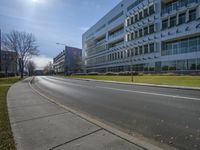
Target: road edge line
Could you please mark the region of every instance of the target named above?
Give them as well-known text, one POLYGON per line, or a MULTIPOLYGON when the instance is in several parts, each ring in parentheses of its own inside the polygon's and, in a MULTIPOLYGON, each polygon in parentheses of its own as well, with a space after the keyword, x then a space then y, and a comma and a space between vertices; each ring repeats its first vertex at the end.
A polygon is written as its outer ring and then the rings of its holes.
POLYGON ((94 81, 108 83, 113 83, 120 84, 129 85, 144 86, 153 87, 168 88, 178 89, 187 90, 195 90, 200 91, 200 88, 196 87, 179 86, 171 85, 164 85, 166 84, 160 85, 156 84, 140 83, 136 83, 132 82, 134 83, 126 82, 115 81, 105 80, 100 80, 85 78, 72 78, 68 77, 68 79, 82 80, 85 81, 94 81))

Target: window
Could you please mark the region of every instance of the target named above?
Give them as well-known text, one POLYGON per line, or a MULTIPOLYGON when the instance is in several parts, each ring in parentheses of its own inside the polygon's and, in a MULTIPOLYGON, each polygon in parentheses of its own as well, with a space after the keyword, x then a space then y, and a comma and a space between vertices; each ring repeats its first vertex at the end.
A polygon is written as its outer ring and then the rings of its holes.
POLYGON ((179 25, 180 25, 186 22, 186 13, 183 13, 179 15, 179 25))
POLYGON ((188 70, 196 70, 196 59, 191 59, 189 60, 188 61, 187 65, 188 63, 188 68, 187 66, 188 70))
POLYGON ((139 55, 138 54, 138 47, 135 47, 135 56, 139 55))
POLYGON ((137 0, 135 1, 130 5, 127 7, 127 11, 131 10, 133 8, 142 2, 144 0, 137 0))
POLYGON ((174 54, 179 54, 178 49, 179 42, 174 42, 176 43, 172 43, 172 47, 173 51, 171 52, 174 54))
POLYGON ((154 71, 155 69, 155 63, 149 63, 149 71, 154 71))
POLYGON ((134 38, 134 33, 132 31, 131 36, 131 40, 135 39, 134 38))
POLYGON ((168 19, 164 20, 162 22, 162 28, 163 30, 168 28, 168 19))
POLYGON ((143 11, 139 12, 139 20, 143 19, 143 15, 142 12, 143 11))
POLYGON ((130 50, 131 49, 127 50, 127 57, 130 57, 130 50))
POLYGON ((108 21, 108 24, 110 24, 119 18, 125 13, 123 11, 121 12, 117 15, 112 18, 112 19, 108 21))
POLYGON ((148 9, 146 9, 148 8, 144 9, 144 18, 148 16, 148 9))
POLYGON ((170 61, 169 63, 168 61, 168 66, 169 64, 168 68, 169 70, 174 71, 176 70, 176 61, 170 61))
POLYGON ((151 5, 149 8, 149 15, 151 15, 155 13, 154 6, 155 5, 151 5))
POLYGON ((148 45, 144 45, 144 54, 147 54, 148 52, 148 45))
POLYGON ((130 19, 128 17, 127 22, 127 26, 131 25, 130 24, 130 19))
POLYGON ((178 61, 177 62, 177 70, 187 70, 186 63, 186 61, 184 60, 180 60, 178 61))
POLYGON ((133 24, 134 23, 134 19, 132 15, 131 19, 131 23, 129 24, 133 24))
POLYGON ((139 37, 142 37, 143 36, 143 32, 141 28, 139 31, 139 37))
POLYGON ((149 34, 155 33, 154 32, 154 24, 153 24, 149 26, 149 34))
POLYGON ((148 27, 145 27, 144 30, 144 35, 148 35, 148 27))
POLYGON ((139 48, 139 54, 142 55, 143 53, 143 47, 141 45, 139 48))
POLYGON ((144 64, 144 71, 148 71, 148 64, 144 64))
POLYGON ((121 58, 123 58, 123 52, 122 50, 120 56, 121 54, 121 58))
POLYGON ((198 46, 197 50, 200 51, 200 37, 198 37, 198 41, 197 48, 198 46))
POLYGON ((150 51, 150 53, 153 53, 154 51, 154 43, 153 43, 149 45, 150 51))
POLYGON ((170 27, 172 27, 176 26, 176 16, 172 17, 170 19, 170 27))
POLYGON ((132 40, 131 39, 131 37, 129 33, 127 36, 128 41, 132 40))
POLYGON ((139 19, 139 17, 137 13, 135 16, 135 21, 138 21, 139 19))
POLYGON ((200 58, 198 58, 197 61, 197 70, 200 70, 200 58))
POLYGON ((189 13, 189 21, 194 21, 196 18, 196 10, 194 9, 195 10, 190 10, 189 13))
POLYGON ((115 59, 119 58, 118 57, 116 52, 115 55, 115 59))
POLYGON ((135 31, 135 38, 138 38, 138 31, 135 31))
POLYGON ((188 49, 188 41, 186 40, 181 40, 179 46, 180 44, 180 49, 179 47, 180 51, 179 49, 180 53, 187 53, 188 49))
POLYGON ((134 49, 131 49, 131 56, 134 56, 134 49))
POLYGON ((168 67, 169 69, 168 65, 169 66, 168 63, 169 62, 162 62, 162 71, 168 71, 168 67))
POLYGON ((198 42, 196 37, 194 38, 190 38, 189 41, 189 52, 192 52, 197 51, 197 42, 198 42))

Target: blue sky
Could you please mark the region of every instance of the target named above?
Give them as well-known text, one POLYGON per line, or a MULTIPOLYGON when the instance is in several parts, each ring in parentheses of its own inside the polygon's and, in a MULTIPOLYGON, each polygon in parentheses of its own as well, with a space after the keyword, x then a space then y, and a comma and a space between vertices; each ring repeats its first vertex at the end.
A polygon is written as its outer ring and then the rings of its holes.
POLYGON ((37 40, 39 46, 40 52, 40 58, 34 58, 40 68, 44 63, 52 58, 62 50, 63 46, 56 45, 55 42, 65 43, 71 46, 77 47, 81 48, 82 44, 82 33, 94 24, 110 10, 118 3, 122 0, 0 0, 0 27, 3 33, 8 32, 12 30, 16 30, 30 32, 34 34, 37 40))

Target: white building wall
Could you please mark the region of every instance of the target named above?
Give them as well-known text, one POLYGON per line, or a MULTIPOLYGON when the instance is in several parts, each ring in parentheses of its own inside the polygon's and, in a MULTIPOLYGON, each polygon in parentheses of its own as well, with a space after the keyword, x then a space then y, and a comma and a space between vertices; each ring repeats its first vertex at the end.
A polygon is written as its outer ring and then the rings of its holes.
POLYGON ((200 36, 200 1, 197 0, 190 4, 185 7, 181 7, 175 11, 171 11, 168 13, 163 13, 163 3, 165 3, 165 0, 140 0, 140 3, 128 11, 127 8, 135 1, 131 0, 123 0, 114 8, 100 20, 85 33, 83 35, 83 55, 85 62, 85 66, 88 71, 103 68, 103 72, 108 71, 107 69, 111 67, 123 66, 141 64, 149 64, 153 63, 173 60, 188 59, 200 59, 200 46, 198 52, 194 52, 174 55, 170 55, 164 56, 162 54, 163 49, 162 48, 163 43, 169 41, 174 41, 189 37, 200 36), (176 16, 178 24, 178 15, 186 11, 186 23, 168 29, 162 30, 162 20, 168 18, 170 24, 170 17, 176 16), (155 13, 131 25, 127 26, 127 19, 132 16, 142 11, 144 16, 144 9, 154 5, 155 13), (138 38, 128 41, 128 34, 129 34, 143 28, 143 34, 144 32, 144 27, 148 26, 153 24, 155 25, 154 29, 155 29, 154 33, 138 38), (140 55, 128 57, 128 51, 132 49, 135 53, 137 47, 143 47, 143 51, 144 53, 145 46, 148 45, 148 51, 150 51, 150 44, 154 43, 154 52, 140 55), (124 32, 121 34, 109 40, 109 32, 113 30, 120 25, 124 25, 124 32), (102 45, 106 47, 104 50, 98 50, 99 46, 100 45, 96 45, 96 40, 102 36, 106 36, 105 41, 102 45), (188 23, 189 15, 189 10, 193 10, 191 9, 196 9, 196 20, 188 23), (123 44, 110 48, 108 47, 119 40, 124 40, 123 44), (117 15, 123 11, 123 15, 111 23, 108 22, 117 15), (110 57, 114 58, 117 57, 116 59, 110 61, 110 57), (119 58, 118 57, 118 53, 120 57, 122 53, 123 58, 119 58), (87 45, 91 45, 90 47, 87 45))

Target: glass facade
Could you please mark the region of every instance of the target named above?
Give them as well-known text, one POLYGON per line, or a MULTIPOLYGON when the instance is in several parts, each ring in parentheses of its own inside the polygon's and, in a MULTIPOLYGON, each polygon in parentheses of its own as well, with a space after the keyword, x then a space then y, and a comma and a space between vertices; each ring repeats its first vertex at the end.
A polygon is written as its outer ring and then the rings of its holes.
POLYGON ((199 3, 199 0, 175 0, 171 2, 170 2, 163 6, 162 10, 162 14, 169 13, 173 11, 177 11, 179 8, 187 6, 191 4, 192 3, 199 3))
POLYGON ((194 37, 180 40, 171 42, 164 42, 162 46, 162 55, 174 55, 178 54, 187 53, 198 51, 200 51, 200 36, 196 37, 194 37))
POLYGON ((153 43, 149 45, 149 49, 150 53, 153 53, 154 51, 154 43, 153 43))
POLYGON ((189 21, 193 21, 196 20, 196 9, 192 10, 190 10, 189 13, 189 21))
POLYGON ((148 27, 145 27, 144 30, 144 36, 147 35, 148 35, 148 27))
POLYGON ((162 28, 163 30, 168 28, 168 19, 164 20, 162 22, 162 28))
POLYGON ((200 58, 195 58, 197 59, 188 59, 173 61, 167 61, 161 62, 161 65, 162 71, 199 71, 200 69, 200 58))
MULTIPOLYGON (((162 2, 152 1, 147 5, 144 3, 139 7, 129 12, 124 11, 128 8, 121 7, 118 11, 114 11, 108 15, 105 23, 102 22, 99 26, 94 26, 98 29, 103 28, 102 23, 106 25, 105 32, 95 34, 92 28, 88 34, 91 32, 95 35, 91 38, 91 48, 86 49, 86 53, 88 54, 90 49, 93 53, 87 59, 92 68, 88 67, 89 69, 102 68, 107 72, 111 67, 111 70, 125 71, 129 68, 131 63, 130 61, 133 57, 134 70, 143 72, 144 71, 160 72, 171 71, 193 71, 200 70, 200 56, 194 56, 200 53, 200 34, 199 29, 198 8, 196 2, 199 4, 200 0, 171 0, 169 1, 160 1, 162 2), (120 20, 111 26, 106 26, 116 20, 123 14, 124 20, 120 20), (99 47, 93 47, 92 39, 96 40, 96 36, 98 39, 95 45, 99 44, 99 47), (170 14, 162 15, 162 11, 167 8, 167 12, 175 11, 170 14), (181 9, 177 9, 192 3, 193 4, 181 9), (197 57, 199 59, 190 59, 197 57), (101 46, 105 44, 105 48, 101 46), (167 62, 163 62, 163 58, 167 62), (178 59, 176 60, 170 61, 173 59, 178 59), (122 29, 119 28, 123 25, 122 29), (120 14, 119 12, 125 12, 120 14), (177 55, 175 56, 169 56, 171 55, 177 55), (185 59, 183 60, 177 60, 179 59, 185 59)), ((133 8, 133 4, 129 9, 133 8)))
POLYGON ((170 19, 170 27, 172 27, 176 26, 176 16, 172 17, 170 19))
POLYGON ((149 34, 150 34, 154 33, 155 29, 154 31, 154 24, 153 24, 149 26, 149 34))
POLYGON ((147 63, 143 64, 139 64, 133 65, 133 71, 146 72, 154 72, 155 70, 155 63, 147 63))
POLYGON ((183 13, 179 15, 179 25, 180 25, 186 22, 186 13, 183 13))
POLYGON ((148 45, 144 45, 144 54, 147 54, 149 52, 148 49, 148 45))

